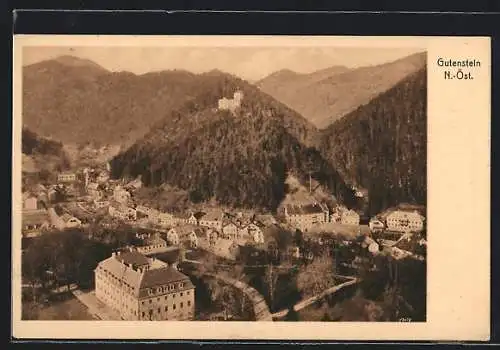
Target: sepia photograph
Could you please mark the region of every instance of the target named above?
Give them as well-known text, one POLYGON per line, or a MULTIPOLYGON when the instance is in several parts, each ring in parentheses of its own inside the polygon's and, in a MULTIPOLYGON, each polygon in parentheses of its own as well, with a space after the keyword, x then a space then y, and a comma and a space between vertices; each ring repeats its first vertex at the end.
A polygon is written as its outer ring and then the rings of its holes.
POLYGON ((23 319, 54 320, 93 320, 354 321, 426 321, 426 52, 420 49, 326 48, 206 48, 76 47, 25 47, 23 52, 22 191, 23 195, 22 234, 23 319))
MULTIPOLYGON (((428 79, 450 84, 451 70, 436 63, 435 49, 431 59, 427 43, 350 41, 327 44, 282 44, 262 38, 239 45, 215 40, 142 45, 138 39, 126 45, 107 42, 67 40, 57 44, 33 42, 18 48, 17 111, 13 120, 18 134, 19 193, 14 213, 19 218, 18 231, 12 234, 19 253, 17 269, 20 321, 89 321, 97 324, 101 321, 135 321, 139 324, 162 324, 174 334, 174 324, 211 324, 221 328, 265 322, 268 331, 295 323, 329 325, 407 323, 419 327, 429 322, 429 273, 433 273, 433 288, 445 290, 446 280, 436 276, 448 265, 428 266, 427 248, 440 255, 455 226, 450 226, 448 238, 444 234, 442 201, 428 209, 430 165, 443 176, 445 157, 429 153, 431 133, 428 100, 450 100, 447 94, 430 93, 428 79), (429 217, 435 220, 427 232, 429 217)), ((472 72, 478 80, 486 62, 478 59, 472 72)), ((446 180, 433 176, 432 183, 446 193, 446 180)), ((453 198, 448 199, 447 210, 453 210, 453 198)), ((236 329, 228 337, 239 337, 236 329)))

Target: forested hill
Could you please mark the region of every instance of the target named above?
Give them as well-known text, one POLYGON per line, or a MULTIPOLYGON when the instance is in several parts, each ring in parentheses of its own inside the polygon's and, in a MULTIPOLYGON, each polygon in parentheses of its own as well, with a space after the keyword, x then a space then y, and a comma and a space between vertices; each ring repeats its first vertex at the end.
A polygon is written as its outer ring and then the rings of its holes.
POLYGON ((370 210, 372 214, 400 202, 426 204, 427 120, 427 82, 426 69, 424 68, 408 77, 389 90, 365 105, 361 106, 323 131, 320 148, 323 155, 343 174, 344 178, 369 190, 370 210))
POLYGON ((337 66, 307 74, 301 74, 286 70, 276 72, 256 83, 261 89, 298 112, 318 128, 322 129, 351 112, 359 106, 366 103, 392 87, 406 77, 424 67, 426 63, 426 53, 418 53, 397 60, 379 65, 369 66, 349 69, 345 67, 337 66))
POLYGON ((23 68, 23 122, 42 136, 49 137, 67 144, 80 145, 91 143, 98 147, 108 144, 125 144, 133 141, 149 130, 151 124, 161 119, 172 109, 180 106, 192 97, 189 93, 195 74, 183 71, 170 71, 138 75, 127 72, 110 72, 90 61, 67 57, 40 62, 23 68))
POLYGON ((55 156, 63 158, 67 157, 63 148, 62 143, 41 137, 34 132, 25 127, 22 130, 21 142, 22 144, 22 154, 33 156, 40 155, 55 156))
MULTIPOLYGON (((195 74, 181 70, 162 71, 138 75, 128 72, 110 72, 91 61, 68 56, 64 56, 23 67, 23 122, 42 136, 51 138, 62 142, 66 145, 81 145, 89 143, 99 146, 110 144, 128 146, 144 136, 152 126, 170 116, 172 111, 180 110, 190 100, 193 104, 193 108, 197 108, 195 104, 200 102, 200 96, 210 97, 210 89, 216 89, 221 92, 220 84, 221 76, 225 76, 229 87, 233 85, 248 85, 246 81, 214 71, 203 74, 195 74)), ((288 128, 300 140, 306 142, 314 138, 315 128, 297 113, 288 109, 285 113, 288 128)), ((261 94, 269 103, 270 108, 284 108, 275 101, 261 94)))
POLYGON ((203 93, 180 109, 172 112, 152 128, 150 132, 125 152, 115 157, 112 162, 113 177, 134 177, 140 174, 146 185, 170 184, 190 192, 191 200, 198 202, 213 199, 222 204, 237 207, 257 207, 274 210, 286 193, 285 179, 289 171, 304 179, 312 162, 316 166, 313 176, 328 187, 335 195, 352 204, 353 193, 344 183, 339 174, 324 160, 316 149, 305 146, 297 137, 307 138, 310 126, 294 112, 248 83, 226 74, 218 72, 203 74, 201 89, 203 93), (241 90, 244 94, 241 106, 234 115, 230 112, 217 110, 217 102, 222 97, 231 98, 235 90, 241 90))
POLYGON ((37 172, 47 173, 53 171, 60 171, 66 169, 70 166, 70 160, 64 149, 62 144, 59 142, 41 137, 32 131, 25 127, 22 129, 21 142, 23 158, 22 171, 30 173, 37 172))

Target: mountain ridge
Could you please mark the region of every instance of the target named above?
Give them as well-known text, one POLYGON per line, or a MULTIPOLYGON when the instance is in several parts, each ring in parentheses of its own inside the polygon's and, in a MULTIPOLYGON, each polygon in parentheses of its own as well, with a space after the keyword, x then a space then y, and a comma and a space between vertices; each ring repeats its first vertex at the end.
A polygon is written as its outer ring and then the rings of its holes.
POLYGON ((336 66, 330 67, 332 73, 328 75, 328 69, 315 72, 304 75, 297 75, 292 79, 284 80, 272 74, 256 83, 260 89, 298 112, 319 129, 324 129, 333 122, 343 117, 360 105, 368 102, 390 88, 410 74, 425 66, 426 60, 426 52, 421 52, 387 63, 355 68, 339 67, 335 70, 336 66), (313 79, 315 73, 319 76, 313 79))
POLYGON ((188 191, 193 202, 217 200, 222 205, 241 207, 252 207, 275 210, 286 194, 285 181, 288 173, 294 173, 304 180, 310 163, 317 165, 313 175, 336 195, 348 203, 352 202, 353 191, 345 185, 337 171, 322 158, 318 150, 307 146, 296 137, 302 133, 295 130, 297 122, 295 112, 266 95, 250 84, 226 75, 219 77, 218 84, 188 103, 180 110, 171 111, 172 115, 157 123, 150 132, 112 160, 113 178, 141 176, 146 186, 159 186, 166 184, 188 191), (218 110, 217 103, 219 98, 232 96, 235 91, 241 91, 243 95, 240 106, 236 111, 218 110))
POLYGON ((393 87, 369 102, 360 106, 344 117, 320 132, 320 152, 342 175, 345 181, 367 189, 369 194, 369 209, 372 214, 377 213, 386 208, 405 202, 422 204, 426 204, 427 153, 427 70, 425 67, 408 76, 393 87))

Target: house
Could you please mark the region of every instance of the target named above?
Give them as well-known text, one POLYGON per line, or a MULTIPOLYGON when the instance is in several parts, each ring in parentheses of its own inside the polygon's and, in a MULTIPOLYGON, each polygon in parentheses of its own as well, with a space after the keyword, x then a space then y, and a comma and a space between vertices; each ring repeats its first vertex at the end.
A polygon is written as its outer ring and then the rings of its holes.
POLYGON ((215 245, 219 237, 219 233, 214 229, 212 228, 208 228, 206 231, 206 238, 210 245, 215 245))
POLYGON ((179 245, 180 239, 179 241, 179 236, 176 229, 175 228, 171 228, 167 233, 167 243, 170 245, 179 245))
POLYGON ((71 172, 63 172, 58 174, 57 179, 58 182, 63 183, 75 182, 77 180, 77 176, 75 173, 71 172))
POLYGON ((176 225, 176 221, 173 215, 169 213, 159 213, 157 217, 157 222, 160 226, 167 227, 171 227, 176 225))
POLYGON ((195 225, 199 225, 201 218, 206 214, 203 212, 198 211, 198 212, 193 213, 188 219, 188 224, 195 225))
POLYGON ((247 225, 240 229, 240 232, 239 236, 242 237, 247 237, 255 243, 264 243, 264 237, 263 232, 260 225, 259 225, 255 223, 251 223, 247 225))
POLYGON ((62 221, 63 221, 66 228, 73 228, 80 227, 82 223, 79 219, 67 213, 66 213, 61 216, 62 221))
POLYGON ((112 256, 100 262, 94 271, 95 281, 95 294, 97 299, 120 314, 122 320, 172 320, 177 321, 194 319, 195 306, 195 288, 189 277, 183 274, 175 267, 153 257, 148 257, 135 250, 122 252, 112 253, 112 256))
POLYGON ((191 248, 197 248, 199 245, 199 241, 205 234, 204 229, 189 224, 184 226, 176 227, 176 231, 179 236, 179 240, 191 248))
POLYGON ((163 252, 167 250, 167 242, 161 238, 160 234, 156 232, 157 233, 143 234, 136 234, 137 244, 134 245, 138 252, 145 255, 155 254, 163 252))
POLYGON ((38 232, 45 229, 49 229, 51 227, 51 223, 49 215, 46 210, 30 210, 28 211, 23 211, 22 216, 22 233, 25 234, 29 233, 38 232))
POLYGON ((345 225, 359 225, 360 221, 360 216, 356 211, 352 210, 346 210, 342 212, 341 217, 341 223, 345 225))
POLYGON ((199 223, 200 226, 203 226, 212 228, 220 232, 221 232, 223 223, 223 219, 225 216, 223 212, 224 211, 216 210, 213 210, 206 212, 204 216, 200 218, 199 223))
POLYGON ((302 231, 306 232, 315 225, 323 223, 329 220, 327 215, 325 212, 325 208, 317 203, 312 204, 298 205, 286 205, 284 208, 284 212, 286 221, 294 227, 302 231))
POLYGON ((37 197, 30 193, 24 193, 23 196, 23 210, 38 210, 39 208, 38 202, 39 202, 37 197))
POLYGON ((416 211, 411 212, 400 210, 396 210, 387 215, 386 219, 386 223, 387 229, 391 231, 402 232, 421 232, 424 228, 424 224, 425 218, 416 211))
POLYGON ((265 226, 271 226, 279 224, 272 214, 258 214, 254 216, 253 222, 257 222, 262 224, 265 226))
POLYGON ((231 222, 226 222, 228 223, 225 223, 222 229, 222 234, 224 238, 229 239, 233 239, 233 240, 237 239, 239 235, 238 234, 239 229, 237 225, 235 223, 231 222))
POLYGON ((384 224, 379 218, 375 217, 374 217, 370 219, 369 223, 369 227, 372 232, 379 232, 385 229, 385 225, 384 224))
POLYGON ((128 221, 129 220, 133 221, 137 220, 137 213, 135 209, 116 202, 111 202, 108 208, 108 214, 113 217, 128 221))
MULTIPOLYGON (((136 208, 137 214, 148 219, 150 223, 159 224, 161 226, 162 222, 160 219, 160 212, 156 209, 141 205, 138 205, 136 208)), ((163 222, 163 225, 164 226, 171 226, 168 224, 172 221, 170 220, 164 220, 167 222, 163 222)))
POLYGON ((113 199, 117 202, 123 204, 127 204, 130 200, 131 196, 130 192, 129 192, 122 187, 118 185, 114 188, 113 193, 113 199))

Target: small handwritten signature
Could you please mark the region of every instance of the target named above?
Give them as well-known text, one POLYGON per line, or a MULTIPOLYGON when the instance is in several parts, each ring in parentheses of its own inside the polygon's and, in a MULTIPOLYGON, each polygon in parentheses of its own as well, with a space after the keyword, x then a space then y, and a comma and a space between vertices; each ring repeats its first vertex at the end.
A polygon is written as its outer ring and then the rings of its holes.
POLYGON ((407 317, 403 318, 399 318, 399 322, 411 322, 412 320, 411 318, 407 317))

